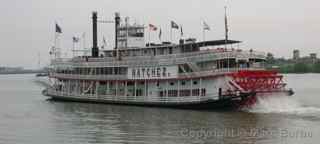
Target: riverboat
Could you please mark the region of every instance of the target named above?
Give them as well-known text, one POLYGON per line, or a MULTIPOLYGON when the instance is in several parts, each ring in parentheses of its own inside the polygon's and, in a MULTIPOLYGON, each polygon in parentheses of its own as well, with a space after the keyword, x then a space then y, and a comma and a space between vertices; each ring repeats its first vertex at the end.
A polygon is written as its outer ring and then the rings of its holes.
POLYGON ((115 45, 113 49, 107 50, 99 49, 97 39, 97 13, 93 12, 92 16, 93 34, 93 42, 90 56, 77 56, 70 58, 58 58, 52 59, 50 68, 49 77, 52 84, 43 91, 43 95, 59 100, 113 104, 147 106, 199 109, 238 108, 249 107, 253 105, 257 102, 257 97, 280 96, 288 96, 293 94, 292 90, 287 88, 282 75, 275 71, 265 69, 266 57, 265 53, 256 51, 251 49, 247 50, 243 50, 238 47, 241 41, 229 40, 227 36, 221 40, 199 41, 192 38, 184 39, 180 39, 178 43, 164 42, 159 44, 145 43, 145 25, 129 24, 127 17, 123 24, 119 13, 115 13, 115 45))

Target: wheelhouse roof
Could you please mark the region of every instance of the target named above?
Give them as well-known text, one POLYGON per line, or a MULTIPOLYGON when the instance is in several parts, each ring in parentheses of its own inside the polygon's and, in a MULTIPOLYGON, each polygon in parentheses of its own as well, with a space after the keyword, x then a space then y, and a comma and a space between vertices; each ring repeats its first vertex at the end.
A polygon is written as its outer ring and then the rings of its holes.
MULTIPOLYGON (((234 44, 241 43, 241 41, 231 40, 210 40, 212 41, 207 41, 193 42, 181 44, 157 44, 149 46, 137 48, 138 47, 127 48, 119 49, 120 51, 131 50, 145 49, 156 48, 165 48, 182 47, 186 47, 190 46, 195 47, 215 46, 224 45, 234 44)), ((114 51, 114 49, 112 50, 104 50, 104 52, 113 51, 114 51)))

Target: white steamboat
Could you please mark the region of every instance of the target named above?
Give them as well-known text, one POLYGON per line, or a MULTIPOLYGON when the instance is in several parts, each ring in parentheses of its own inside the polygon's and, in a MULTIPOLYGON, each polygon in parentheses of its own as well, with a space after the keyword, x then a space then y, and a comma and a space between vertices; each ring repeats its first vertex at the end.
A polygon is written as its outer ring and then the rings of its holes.
POLYGON ((97 14, 95 11, 92 18, 93 28, 93 44, 91 56, 79 56, 68 59, 63 59, 59 58, 52 60, 49 78, 53 81, 52 85, 44 90, 43 94, 54 99, 62 100, 116 104, 136 105, 147 106, 157 106, 202 109, 222 108, 250 106, 256 103, 256 96, 267 96, 282 93, 289 95, 294 93, 290 90, 286 89, 281 75, 274 71, 265 70, 264 66, 266 58, 264 53, 251 50, 248 51, 232 48, 233 45, 241 42, 228 39, 198 42, 194 39, 181 39, 178 44, 166 42, 159 44, 145 44, 144 39, 144 33, 145 27, 141 25, 131 25, 127 22, 122 24, 118 13, 115 17, 115 48, 112 50, 99 51, 97 40, 97 14), (226 48, 226 45, 231 48, 226 48))

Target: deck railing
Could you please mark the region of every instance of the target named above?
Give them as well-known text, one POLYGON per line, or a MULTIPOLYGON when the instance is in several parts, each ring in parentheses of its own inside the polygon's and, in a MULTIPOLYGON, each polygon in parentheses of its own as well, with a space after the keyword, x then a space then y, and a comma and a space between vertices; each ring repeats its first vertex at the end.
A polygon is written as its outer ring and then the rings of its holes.
MULTIPOLYGON (((91 80, 128 80, 128 76, 126 74, 120 75, 93 75, 95 74, 89 75, 72 74, 54 73, 50 73, 50 77, 53 77, 65 79, 72 79, 91 80)), ((222 69, 215 69, 211 70, 194 72, 186 73, 180 73, 177 78, 190 78, 201 77, 216 76, 231 73, 236 72, 240 70, 263 70, 263 68, 224 68, 222 69)))
POLYGON ((90 80, 123 80, 127 79, 127 75, 88 75, 72 74, 55 73, 50 73, 50 77, 54 77, 68 79, 73 79, 90 80))
POLYGON ((198 102, 213 99, 218 99, 218 94, 210 93, 206 94, 206 96, 185 96, 169 97, 165 96, 161 97, 157 96, 126 96, 106 95, 86 94, 80 94, 70 93, 59 91, 57 91, 53 89, 47 89, 47 95, 73 98, 82 99, 89 99, 94 100, 109 101, 128 102, 144 102, 157 103, 161 102, 172 103, 179 103, 194 102, 198 102))
POLYGON ((234 51, 216 52, 212 50, 202 50, 198 52, 184 53, 155 56, 145 56, 127 57, 123 57, 121 61, 117 61, 116 58, 111 57, 97 58, 87 58, 79 57, 71 59, 56 59, 52 61, 52 65, 60 65, 80 67, 84 67, 113 66, 130 66, 132 65, 137 66, 142 65, 140 66, 153 65, 166 65, 181 64, 191 62, 197 62, 210 60, 214 60, 226 58, 237 58, 242 59, 257 58, 264 59, 265 57, 264 53, 244 51, 234 51))

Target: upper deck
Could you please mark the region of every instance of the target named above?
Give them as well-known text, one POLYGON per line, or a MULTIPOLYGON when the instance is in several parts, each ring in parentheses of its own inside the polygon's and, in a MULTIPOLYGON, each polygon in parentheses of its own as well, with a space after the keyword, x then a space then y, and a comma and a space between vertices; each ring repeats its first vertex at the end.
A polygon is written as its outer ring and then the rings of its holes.
POLYGON ((178 44, 167 42, 163 42, 160 44, 149 43, 145 44, 144 34, 145 26, 136 24, 131 25, 127 18, 125 24, 121 24, 121 18, 117 12, 115 19, 115 47, 110 50, 103 50, 99 49, 97 41, 97 14, 95 11, 92 18, 93 22, 93 43, 91 56, 77 56, 68 59, 56 58, 51 61, 52 71, 51 76, 53 75, 62 78, 64 77, 69 78, 75 77, 81 79, 87 78, 102 79, 157 79, 176 78, 188 76, 197 77, 213 75, 213 72, 224 72, 224 69, 259 69, 264 68, 265 54, 254 50, 245 51, 238 48, 239 41, 226 39, 220 40, 203 41, 197 42, 195 38, 180 39, 178 44))
POLYGON ((182 64, 187 63, 195 63, 209 61, 213 61, 225 59, 232 59, 236 61, 240 60, 244 60, 249 61, 250 59, 261 60, 265 60, 266 56, 265 53, 256 51, 246 51, 238 49, 226 49, 220 48, 218 49, 206 49, 193 52, 182 53, 178 53, 162 55, 154 55, 156 56, 148 55, 143 55, 143 54, 136 56, 129 56, 121 57, 120 61, 117 57, 110 56, 94 58, 90 57, 77 57, 66 59, 58 59, 52 60, 51 64, 55 67, 112 67, 116 66, 123 67, 128 67, 151 66, 159 66, 163 65, 165 66, 182 64))

